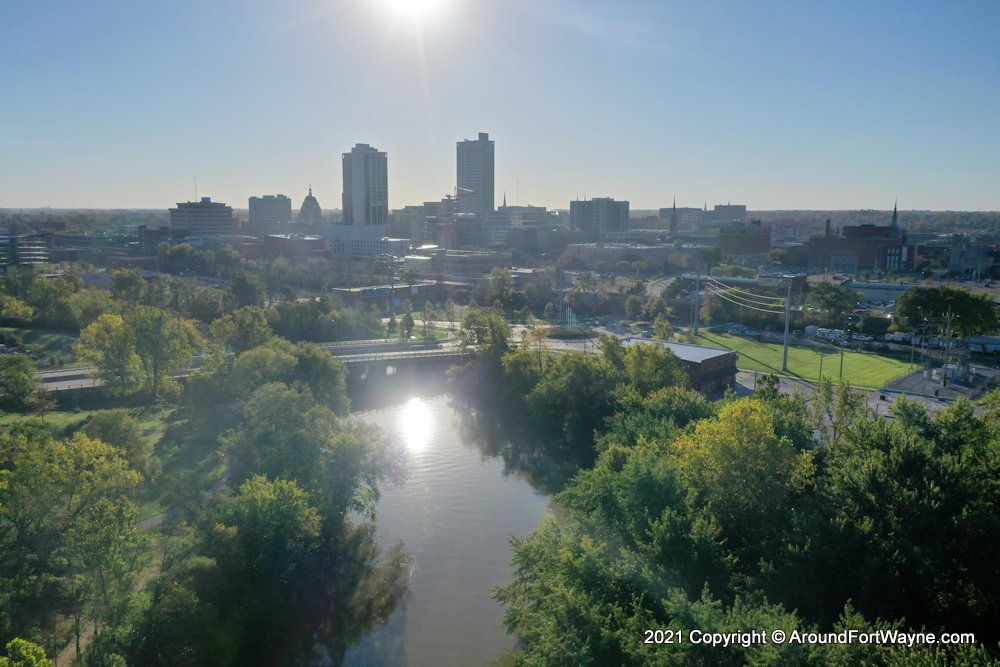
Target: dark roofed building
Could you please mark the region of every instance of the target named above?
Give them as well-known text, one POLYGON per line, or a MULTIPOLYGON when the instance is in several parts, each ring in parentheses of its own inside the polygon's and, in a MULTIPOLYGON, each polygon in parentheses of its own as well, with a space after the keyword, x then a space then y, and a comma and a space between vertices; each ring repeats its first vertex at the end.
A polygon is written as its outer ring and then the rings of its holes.
POLYGON ((737 370, 736 364, 739 354, 734 351, 687 344, 667 342, 648 339, 631 339, 623 344, 628 345, 643 343, 664 345, 677 356, 691 383, 692 388, 701 392, 710 392, 724 389, 734 384, 737 370))

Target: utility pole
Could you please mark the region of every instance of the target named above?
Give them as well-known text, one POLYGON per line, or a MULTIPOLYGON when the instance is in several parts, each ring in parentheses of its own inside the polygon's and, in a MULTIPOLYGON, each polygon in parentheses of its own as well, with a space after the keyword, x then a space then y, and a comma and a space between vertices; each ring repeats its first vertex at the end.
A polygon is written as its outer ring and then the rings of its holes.
POLYGON ((845 320, 845 340, 841 341, 840 358, 840 364, 838 381, 842 381, 844 360, 844 353, 847 342, 846 338, 849 334, 849 327, 850 317, 849 314, 845 320))
POLYGON ((946 325, 945 334, 946 338, 945 349, 944 362, 942 366, 942 385, 947 388, 947 376, 952 357, 952 345, 953 341, 952 336, 952 313, 949 307, 946 316, 946 325))
POLYGON ((785 310, 783 356, 782 369, 784 372, 788 372, 787 358, 788 358, 789 333, 790 323, 790 305, 792 281, 789 277, 786 297, 785 310))
POLYGON ((696 278, 694 300, 694 308, 693 331, 694 336, 698 337, 698 332, 700 312, 700 263, 696 263, 696 278))

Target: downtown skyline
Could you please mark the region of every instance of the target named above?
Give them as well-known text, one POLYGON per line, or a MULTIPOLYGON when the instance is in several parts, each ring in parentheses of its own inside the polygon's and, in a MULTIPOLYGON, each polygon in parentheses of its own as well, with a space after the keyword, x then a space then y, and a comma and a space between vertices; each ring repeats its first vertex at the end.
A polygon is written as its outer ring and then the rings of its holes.
POLYGON ((14 103, 0 110, 0 207, 163 208, 194 198, 194 178, 200 193, 241 208, 249 195, 284 192, 298 202, 309 184, 325 209, 340 206, 342 153, 360 142, 387 152, 390 208, 439 198, 455 189, 455 143, 486 131, 496 142, 496 200, 566 209, 572 199, 611 196, 644 210, 667 206, 675 195, 686 206, 737 200, 753 209, 889 209, 895 195, 910 209, 1000 210, 1000 130, 995 120, 1000 103, 1000 49, 990 40, 1000 26, 1000 6, 986 2, 961 5, 959 11, 925 3, 845 4, 831 5, 634 3, 626 9, 594 3, 490 3, 473 0, 421 0, 433 4, 421 15, 404 15, 385 1, 282 4, 261 0, 248 12, 230 1, 206 7, 188 1, 136 10, 108 1, 86 8, 56 2, 18 3, 0 8, 11 38, 0 44, 0 81, 14 103), (30 39, 44 29, 52 38, 52 48, 30 47, 30 39))

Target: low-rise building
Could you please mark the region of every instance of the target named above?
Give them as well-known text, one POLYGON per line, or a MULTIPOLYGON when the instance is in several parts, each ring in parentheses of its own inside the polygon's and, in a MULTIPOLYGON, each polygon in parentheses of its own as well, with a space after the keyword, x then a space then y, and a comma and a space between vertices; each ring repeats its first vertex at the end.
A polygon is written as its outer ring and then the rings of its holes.
POLYGON ((908 242, 905 230, 898 228, 897 215, 894 210, 892 224, 888 226, 869 224, 846 226, 839 230, 832 230, 828 219, 823 235, 810 238, 806 243, 809 269, 814 272, 829 271, 851 273, 862 271, 881 271, 904 272, 913 270, 915 251, 908 242))
POLYGON ((0 266, 4 267, 13 266, 28 266, 44 264, 49 260, 48 251, 44 240, 49 234, 31 234, 33 235, 9 236, 0 236, 0 266))
POLYGON ((264 253, 270 257, 284 257, 290 259, 316 258, 325 256, 328 252, 326 242, 321 236, 298 234, 271 234, 263 237, 264 253))
POLYGON ((719 247, 724 262, 734 264, 751 267, 760 267, 768 262, 771 245, 771 227, 763 225, 759 220, 748 223, 732 223, 721 226, 719 233, 719 247))
POLYGON ((471 277, 476 278, 489 274, 492 269, 498 266, 509 268, 513 262, 511 252, 498 252, 444 249, 433 246, 424 246, 404 258, 404 269, 415 271, 418 275, 442 277, 449 276, 471 277))
POLYGON ((668 244, 652 244, 646 245, 634 243, 570 243, 566 249, 566 255, 578 258, 585 264, 589 266, 601 261, 605 261, 613 264, 619 261, 645 261, 650 268, 660 267, 666 262, 672 246, 668 244))
POLYGON ((697 391, 706 392, 719 391, 734 385, 737 369, 738 352, 687 344, 667 342, 647 339, 630 339, 624 345, 641 344, 656 344, 665 346, 677 356, 691 383, 691 387, 697 391))

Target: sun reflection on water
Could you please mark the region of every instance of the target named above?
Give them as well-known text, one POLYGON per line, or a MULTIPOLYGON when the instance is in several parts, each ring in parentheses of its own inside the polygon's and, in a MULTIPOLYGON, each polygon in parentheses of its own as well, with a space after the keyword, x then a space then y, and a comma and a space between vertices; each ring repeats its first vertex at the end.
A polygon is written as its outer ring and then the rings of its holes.
POLYGON ((433 425, 433 416, 429 405, 418 396, 409 400, 404 406, 400 414, 398 428, 408 452, 415 454, 422 452, 430 441, 431 430, 433 425))

